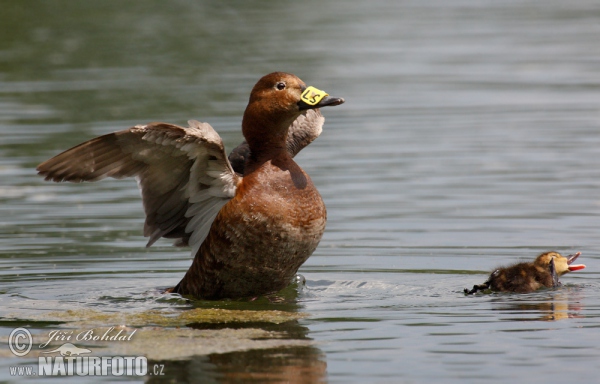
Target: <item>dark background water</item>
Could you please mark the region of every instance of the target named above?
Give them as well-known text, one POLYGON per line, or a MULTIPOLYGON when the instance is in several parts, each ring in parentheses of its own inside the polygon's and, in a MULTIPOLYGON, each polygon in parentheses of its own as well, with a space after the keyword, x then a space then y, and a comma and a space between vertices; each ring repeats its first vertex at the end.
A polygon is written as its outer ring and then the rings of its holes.
MULTIPOLYGON (((416 2, 378 1, 235 2, 151 1, 140 2, 0 1, 0 316, 0 336, 6 338, 13 328, 24 325, 41 334, 62 324, 49 322, 56 311, 138 312, 212 307, 302 313, 308 317, 278 325, 253 323, 250 327, 277 333, 291 343, 277 348, 235 346, 227 353, 199 354, 174 361, 165 346, 162 358, 169 374, 149 381, 254 381, 455 382, 593 382, 600 373, 600 286, 598 282, 600 214, 600 6, 592 1, 416 2), (323 135, 296 158, 311 176, 328 206, 328 227, 320 247, 301 269, 308 286, 295 297, 292 291, 282 303, 191 303, 158 295, 155 290, 177 283, 191 262, 189 253, 163 241, 148 250, 141 234, 143 215, 136 183, 130 180, 77 185, 45 183, 33 170, 38 163, 88 138, 141 123, 160 120, 183 125, 191 117, 212 124, 230 149, 241 141, 240 121, 251 87, 262 75, 276 70, 295 73, 306 82, 347 100, 343 106, 323 110, 326 120, 323 135), (462 289, 484 281, 488 272, 499 265, 534 258, 538 253, 552 249, 565 253, 580 251, 587 269, 562 277, 564 287, 523 295, 463 296, 462 289)), ((9 375, 9 366, 35 361, 14 359, 7 351, 0 366, 1 380, 18 380, 9 375)))

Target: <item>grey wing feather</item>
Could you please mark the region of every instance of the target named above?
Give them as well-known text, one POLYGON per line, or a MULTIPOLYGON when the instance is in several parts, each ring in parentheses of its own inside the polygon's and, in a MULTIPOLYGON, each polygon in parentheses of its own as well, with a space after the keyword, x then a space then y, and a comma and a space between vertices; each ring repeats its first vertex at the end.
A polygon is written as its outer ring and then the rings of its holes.
POLYGON ((109 134, 90 140, 62 153, 38 166, 37 170, 46 180, 79 182, 100 180, 107 177, 120 178, 135 177, 141 190, 146 218, 143 234, 149 238, 148 247, 161 237, 177 238, 183 237, 185 243, 189 242, 196 250, 207 235, 210 224, 222 206, 234 196, 239 178, 233 171, 226 157, 222 140, 209 124, 190 121, 190 127, 186 128, 164 123, 152 123, 109 134), (196 219, 195 215, 211 221, 208 226, 196 219))

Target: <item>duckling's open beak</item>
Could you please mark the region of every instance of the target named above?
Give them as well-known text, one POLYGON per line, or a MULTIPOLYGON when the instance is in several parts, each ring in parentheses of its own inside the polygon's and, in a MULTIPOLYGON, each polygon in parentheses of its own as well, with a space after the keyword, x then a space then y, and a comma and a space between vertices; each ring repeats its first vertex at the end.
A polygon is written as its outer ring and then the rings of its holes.
POLYGON ((303 86, 302 91, 301 100, 297 104, 300 111, 305 110, 318 108, 328 106, 334 106, 342 104, 346 101, 342 98, 330 97, 327 93, 316 88, 311 86, 304 88, 303 86))
POLYGON ((569 271, 574 271, 584 269, 586 266, 582 264, 578 264, 572 265, 572 262, 576 260, 580 255, 582 253, 578 252, 577 253, 567 256, 567 262, 569 271))

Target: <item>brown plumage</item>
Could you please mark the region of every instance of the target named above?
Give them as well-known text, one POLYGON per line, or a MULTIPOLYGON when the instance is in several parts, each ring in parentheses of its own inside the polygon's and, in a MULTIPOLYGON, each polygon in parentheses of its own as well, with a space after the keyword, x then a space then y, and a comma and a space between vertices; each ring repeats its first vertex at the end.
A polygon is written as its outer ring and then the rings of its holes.
POLYGON ((192 247, 193 263, 181 282, 170 291, 207 299, 246 297, 277 291, 285 287, 317 246, 325 229, 326 211, 322 199, 306 173, 291 158, 320 134, 323 120, 317 108, 342 104, 344 99, 331 97, 313 88, 309 88, 296 76, 278 71, 263 77, 254 87, 242 121, 242 130, 247 142, 231 154, 235 169, 226 156, 221 138, 208 124, 190 120, 188 128, 165 123, 141 125, 93 139, 60 154, 38 166, 39 174, 52 181, 96 181, 106 177, 121 178, 135 176, 141 189, 146 218, 143 235, 150 237, 148 246, 161 237, 176 238, 192 247), (311 99, 320 92, 322 97, 311 99))
MULTIPOLYGON (((293 158, 304 148, 321 135, 324 119, 319 109, 310 109, 303 111, 301 115, 296 118, 289 128, 286 144, 287 150, 293 158)), ((251 154, 250 147, 246 141, 244 141, 232 150, 228 157, 234 171, 240 175, 244 174, 245 165, 251 154)))
POLYGON ((488 290, 503 292, 526 293, 535 291, 543 287, 550 288, 560 286, 559 277, 568 272, 585 268, 585 265, 576 265, 572 264, 580 254, 579 252, 565 257, 556 252, 547 252, 538 256, 534 262, 524 262, 497 269, 493 272, 485 283, 473 286, 472 290, 464 289, 465 294, 472 294, 478 291, 488 290))

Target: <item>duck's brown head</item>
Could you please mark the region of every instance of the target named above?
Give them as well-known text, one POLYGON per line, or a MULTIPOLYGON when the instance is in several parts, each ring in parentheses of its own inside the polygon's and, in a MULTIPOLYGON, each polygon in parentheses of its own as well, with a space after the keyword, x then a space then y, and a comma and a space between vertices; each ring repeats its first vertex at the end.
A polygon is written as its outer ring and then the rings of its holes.
POLYGON ((285 148, 285 144, 288 128, 292 123, 304 110, 344 104, 344 99, 332 97, 324 92, 312 87, 307 87, 305 83, 295 75, 282 72, 274 72, 261 78, 252 89, 248 105, 244 114, 242 125, 243 133, 253 153, 267 147, 281 146, 285 148))
POLYGON ((580 252, 567 256, 568 257, 563 256, 557 252, 547 252, 542 254, 537 257, 534 263, 537 266, 547 269, 549 266, 551 261, 554 260, 554 263, 556 272, 559 276, 571 271, 581 270, 585 268, 585 265, 581 264, 571 264, 580 256, 580 252))

